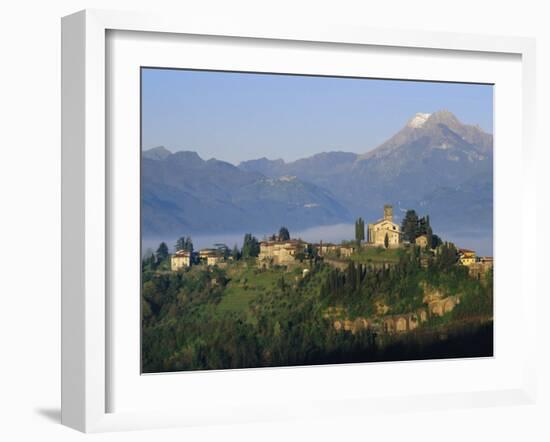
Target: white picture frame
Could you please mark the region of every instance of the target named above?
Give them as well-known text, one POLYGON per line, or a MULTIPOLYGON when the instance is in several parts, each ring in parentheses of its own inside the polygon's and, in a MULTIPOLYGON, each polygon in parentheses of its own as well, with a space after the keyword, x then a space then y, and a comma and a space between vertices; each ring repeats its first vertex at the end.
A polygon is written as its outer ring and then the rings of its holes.
MULTIPOLYGON (((533 161, 535 145, 535 41, 527 38, 363 29, 342 26, 320 27, 309 24, 299 27, 238 22, 225 23, 109 11, 87 10, 63 18, 62 25, 62 345, 62 423, 84 432, 194 425, 221 422, 242 422, 337 414, 367 414, 375 409, 392 412, 407 409, 433 409, 534 402, 536 394, 534 337, 536 324, 522 315, 517 321, 526 338, 521 383, 498 389, 406 396, 392 395, 377 397, 376 402, 366 396, 332 398, 284 407, 279 403, 269 407, 254 407, 253 394, 244 402, 232 404, 239 413, 208 413, 199 407, 196 412, 152 408, 135 411, 109 411, 108 396, 112 388, 109 373, 112 358, 108 336, 111 314, 108 301, 109 271, 108 243, 113 240, 108 224, 112 204, 109 186, 106 122, 108 118, 107 49, 106 36, 109 31, 155 32, 164 35, 218 36, 291 42, 334 43, 341 45, 366 45, 381 48, 424 49, 476 53, 511 54, 521 58, 521 152, 523 180, 520 192, 522 208, 535 207, 536 189, 533 161)), ((521 298, 523 306, 536 304, 535 270, 528 266, 525 256, 536 256, 535 244, 521 240, 517 248, 521 256, 521 298)), ((245 383, 243 375, 233 374, 232 382, 245 383)), ((262 374, 264 380, 275 373, 267 371, 262 374)))

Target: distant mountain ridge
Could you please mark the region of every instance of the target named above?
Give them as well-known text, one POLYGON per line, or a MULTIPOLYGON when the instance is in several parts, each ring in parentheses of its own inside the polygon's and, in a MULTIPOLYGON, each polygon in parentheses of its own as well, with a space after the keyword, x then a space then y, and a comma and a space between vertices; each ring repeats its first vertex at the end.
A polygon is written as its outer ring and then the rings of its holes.
POLYGON ((451 112, 444 110, 432 114, 418 113, 397 133, 378 147, 364 154, 337 152, 324 153, 289 163, 277 160, 270 163, 266 159, 243 162, 238 167, 272 176, 288 173, 328 189, 356 216, 377 217, 383 204, 390 203, 403 210, 410 208, 428 211, 435 223, 443 229, 472 231, 492 229, 493 139, 492 135, 485 133, 480 127, 462 124, 451 112), (443 191, 447 192, 450 199, 443 202, 441 195, 443 191))
POLYGON ((170 152, 162 146, 143 152, 142 201, 144 234, 161 234, 174 231, 227 231, 258 228, 265 230, 282 225, 297 228, 351 221, 358 216, 368 219, 378 218, 383 204, 389 203, 402 210, 413 207, 422 213, 429 213, 434 227, 441 231, 488 231, 492 229, 493 137, 476 126, 462 124, 451 112, 443 110, 431 114, 419 113, 412 117, 400 131, 376 148, 364 154, 345 152, 325 152, 291 162, 263 158, 241 162, 238 166, 214 159, 204 161, 194 152, 170 152))
POLYGON ((311 183, 305 182, 292 176, 285 176, 274 178, 252 171, 244 171, 229 163, 214 159, 204 160, 195 152, 183 151, 171 153, 162 147, 142 152, 142 231, 144 236, 172 236, 182 234, 265 230, 269 232, 283 225, 296 229, 306 228, 312 225, 345 222, 351 219, 350 213, 327 191, 311 183))

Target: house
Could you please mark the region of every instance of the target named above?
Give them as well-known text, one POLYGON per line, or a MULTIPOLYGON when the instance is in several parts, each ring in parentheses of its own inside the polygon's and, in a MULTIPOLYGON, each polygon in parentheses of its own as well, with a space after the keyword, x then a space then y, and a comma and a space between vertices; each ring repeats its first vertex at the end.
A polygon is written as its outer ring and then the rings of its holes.
POLYGON ((352 245, 343 245, 339 248, 340 252, 340 256, 344 258, 348 258, 356 252, 356 247, 352 245))
POLYGON ((260 242, 260 252, 258 258, 258 263, 261 265, 284 265, 293 264, 295 261, 298 254, 305 253, 308 244, 301 240, 290 239, 285 241, 269 240, 260 242))
POLYGON ((224 261, 224 257, 221 252, 217 249, 203 249, 199 251, 199 260, 204 263, 211 266, 217 265, 224 261))
POLYGON ((338 251, 338 246, 334 244, 330 243, 323 243, 322 241, 318 244, 314 244, 314 246, 317 250, 317 252, 320 256, 324 256, 328 254, 334 254, 338 251))
POLYGON ((458 250, 459 254, 459 260, 462 265, 469 266, 474 265, 476 262, 476 252, 468 249, 460 249, 458 250))
POLYGON ((416 238, 415 243, 418 246, 422 248, 426 248, 428 245, 428 239, 427 235, 423 234, 416 238))
POLYGON ((317 252, 320 257, 331 256, 337 258, 348 258, 357 251, 357 245, 353 243, 347 243, 338 245, 330 243, 325 243, 321 242, 313 245, 317 252))
POLYGON ((479 257, 478 260, 479 263, 487 265, 488 267, 492 267, 494 262, 493 257, 487 256, 483 257, 479 257))
POLYGON ((493 257, 489 257, 485 256, 486 257, 477 257, 475 264, 468 266, 470 276, 477 278, 480 278, 493 269, 493 257))
POLYGON ((191 252, 182 250, 177 252, 171 256, 171 271, 177 271, 183 268, 191 267, 192 257, 191 252))
POLYGON ((381 246, 385 246, 385 239, 388 238, 388 247, 399 247, 402 242, 402 233, 399 225, 393 222, 393 207, 390 205, 384 205, 384 217, 376 222, 374 223, 368 224, 368 242, 370 245, 381 246))

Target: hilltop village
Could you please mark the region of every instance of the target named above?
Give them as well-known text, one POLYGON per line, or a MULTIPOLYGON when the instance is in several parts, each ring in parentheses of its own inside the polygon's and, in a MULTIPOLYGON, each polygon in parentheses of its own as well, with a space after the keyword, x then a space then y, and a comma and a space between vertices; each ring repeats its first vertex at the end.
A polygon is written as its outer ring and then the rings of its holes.
POLYGON ((242 247, 216 244, 211 248, 195 251, 190 237, 182 237, 177 241, 175 253, 170 254, 165 243, 142 261, 142 317, 145 372, 181 370, 313 364, 324 363, 416 359, 431 357, 468 357, 492 354, 493 287, 492 282, 493 258, 479 256, 472 250, 457 248, 434 233, 428 216, 419 217, 414 210, 407 211, 400 225, 394 221, 393 207, 385 205, 380 219, 367 224, 362 218, 357 219, 350 240, 337 244, 321 241, 315 243, 292 237, 287 228, 260 240, 248 233, 244 235, 242 247))
MULTIPOLYGON (((412 234, 402 230, 407 227, 407 217, 402 226, 394 222, 392 205, 385 205, 382 218, 368 225, 365 233, 364 222, 360 217, 356 222, 355 240, 346 241, 339 244, 327 243, 309 243, 300 239, 293 239, 286 228, 282 228, 280 232, 258 242, 249 233, 244 242, 253 242, 252 248, 257 247, 257 253, 252 252, 259 267, 266 268, 280 265, 289 268, 302 266, 311 259, 321 259, 331 266, 344 269, 350 259, 371 254, 377 249, 393 249, 408 248, 414 245, 421 249, 425 258, 436 255, 443 241, 432 233, 428 217, 412 221, 422 226, 412 234)), ((239 257, 239 252, 234 253, 224 243, 215 248, 208 248, 194 251, 182 241, 182 246, 176 245, 176 251, 170 258, 170 270, 175 271, 195 265, 218 266, 222 267, 239 257)), ((474 250, 458 248, 457 253, 457 261, 468 268, 472 275, 476 276, 485 273, 492 268, 493 258, 477 256, 474 250)), ((366 262, 379 263, 385 261, 366 258, 366 262)), ((388 266, 392 262, 386 262, 388 266)), ((190 238, 186 241, 190 243, 190 238)))
MULTIPOLYGON (((217 244, 215 248, 210 248, 193 251, 191 238, 181 237, 176 246, 176 252, 169 256, 170 270, 175 273, 193 267, 207 269, 226 269, 233 264, 233 273, 239 260, 246 267, 253 265, 260 271, 269 269, 282 275, 291 274, 295 281, 307 278, 312 268, 321 264, 345 273, 349 271, 350 265, 364 271, 389 269, 397 265, 407 253, 417 256, 420 266, 426 268, 442 254, 450 255, 450 262, 467 269, 471 278, 480 280, 492 270, 493 258, 478 256, 474 250, 457 248, 452 244, 443 242, 432 230, 428 216, 419 218, 413 210, 408 211, 401 225, 394 222, 393 207, 385 204, 382 218, 365 226, 364 220, 360 218, 355 222, 355 239, 337 244, 322 242, 310 243, 298 238, 291 238, 289 231, 283 227, 279 232, 259 241, 250 234, 245 234, 242 250, 235 247, 232 251, 224 244, 217 244)), ((410 311, 395 314, 391 306, 382 301, 378 301, 372 317, 358 316, 352 318, 344 306, 330 305, 323 311, 323 317, 332 322, 334 329, 354 333, 367 329, 382 329, 386 332, 397 332, 412 331, 430 317, 440 317, 450 312, 460 303, 462 294, 448 294, 424 284, 422 288, 422 306, 410 311)))

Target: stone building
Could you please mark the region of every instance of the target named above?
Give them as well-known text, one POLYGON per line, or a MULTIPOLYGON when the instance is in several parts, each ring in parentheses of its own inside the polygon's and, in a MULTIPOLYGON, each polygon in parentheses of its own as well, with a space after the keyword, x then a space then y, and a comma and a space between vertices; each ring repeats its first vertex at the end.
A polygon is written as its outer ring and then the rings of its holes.
POLYGON ((348 258, 356 252, 356 247, 352 245, 344 245, 339 248, 341 258, 348 258))
POLYGON ((183 268, 187 268, 187 267, 191 266, 192 254, 188 251, 181 251, 177 252, 171 256, 171 271, 177 271, 183 268))
POLYGON ((287 265, 295 263, 297 255, 305 252, 308 244, 301 240, 290 239, 285 241, 264 241, 260 242, 260 252, 258 258, 258 265, 287 265))
POLYGON ((476 252, 468 249, 459 249, 459 260, 462 265, 469 266, 474 265, 476 262, 476 252))
POLYGON ((402 233, 399 225, 393 222, 393 207, 390 205, 384 205, 384 217, 376 222, 374 223, 368 224, 368 243, 377 246, 385 246, 385 238, 388 237, 388 247, 399 247, 402 242, 402 233))
POLYGON ((328 254, 336 254, 339 247, 339 246, 336 245, 331 243, 323 243, 322 241, 318 244, 314 244, 314 246, 317 250, 318 255, 320 256, 324 256, 328 254))
POLYGON ((357 245, 349 243, 336 245, 337 244, 319 242, 321 243, 311 245, 316 249, 319 256, 323 257, 326 256, 331 256, 335 258, 348 258, 357 251, 357 245))
POLYGON ((382 330, 386 333, 397 333, 415 330, 422 323, 428 320, 428 315, 425 309, 422 308, 415 311, 403 314, 389 315, 382 318, 382 330))
POLYGON ((333 328, 337 331, 343 331, 350 332, 354 335, 362 331, 367 331, 370 327, 369 321, 365 318, 359 317, 353 320, 347 319, 342 319, 333 321, 333 328))
POLYGON ((493 257, 477 257, 475 264, 468 265, 468 268, 470 276, 480 279, 491 270, 493 269, 493 257))
POLYGON ((213 266, 219 264, 224 261, 224 257, 221 252, 217 249, 203 249, 199 251, 199 260, 204 263, 208 265, 213 266))

